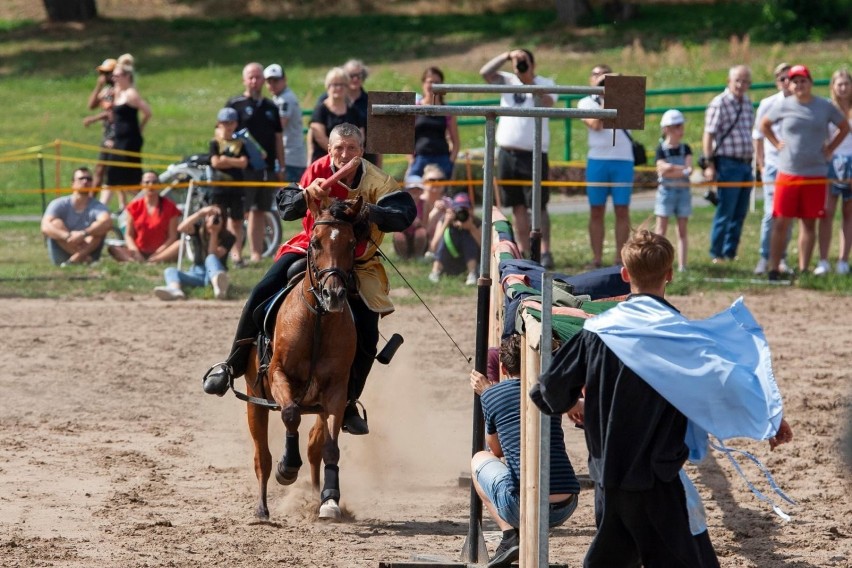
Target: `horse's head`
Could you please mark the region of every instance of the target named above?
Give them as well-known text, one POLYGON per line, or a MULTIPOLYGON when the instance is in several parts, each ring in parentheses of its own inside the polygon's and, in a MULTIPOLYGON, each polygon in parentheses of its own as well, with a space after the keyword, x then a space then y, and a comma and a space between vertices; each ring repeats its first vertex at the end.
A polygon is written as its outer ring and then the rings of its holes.
POLYGON ((344 309, 351 275, 354 265, 356 244, 369 236, 369 224, 367 208, 363 207, 362 196, 354 200, 342 201, 334 201, 329 208, 320 211, 315 220, 308 250, 308 280, 321 309, 328 312, 339 312, 344 309))

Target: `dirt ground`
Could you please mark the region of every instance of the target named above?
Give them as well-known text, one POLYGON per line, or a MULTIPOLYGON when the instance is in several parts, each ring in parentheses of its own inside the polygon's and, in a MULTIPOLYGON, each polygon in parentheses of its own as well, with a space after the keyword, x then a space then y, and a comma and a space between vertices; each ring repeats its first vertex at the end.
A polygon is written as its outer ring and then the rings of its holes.
MULTIPOLYGON (((389 367, 375 366, 364 397, 373 431, 368 437, 343 437, 341 469, 345 522, 327 525, 315 520, 316 501, 305 475, 290 489, 270 482, 270 523, 253 520, 256 487, 244 405, 229 395, 222 399, 202 395, 199 379, 208 365, 223 358, 241 303, 193 301, 165 304, 143 296, 80 301, 1 300, 0 399, 0 566, 125 567, 162 566, 210 566, 377 567, 380 561, 401 562, 419 558, 457 560, 467 531, 469 492, 457 483, 469 460, 472 397, 466 377, 469 367, 421 306, 404 306, 381 324, 384 336, 399 331, 407 340, 389 367)), ((752 495, 724 456, 713 453, 701 467, 689 469, 707 505, 710 532, 723 567, 852 567, 852 502, 838 442, 850 404, 849 338, 852 300, 787 289, 745 298, 766 330, 795 441, 770 453, 768 444, 739 440, 737 446, 751 451, 772 470, 778 483, 800 505, 783 507, 793 519, 785 523, 752 495)), ((577 513, 566 525, 551 532, 551 560, 577 568, 594 533, 591 492, 583 492, 577 513)), ((474 351, 474 298, 431 306, 467 353, 474 351)), ((711 294, 672 299, 690 317, 705 317, 727 306, 735 298, 729 294, 711 294)), ((565 427, 571 456, 579 472, 586 472, 585 446, 580 430, 565 427)), ((284 440, 280 421, 273 419, 276 461, 284 440)), ((770 491, 757 470, 744 464, 748 476, 762 491, 770 491)), ((489 552, 497 545, 496 525, 484 523, 489 552)))

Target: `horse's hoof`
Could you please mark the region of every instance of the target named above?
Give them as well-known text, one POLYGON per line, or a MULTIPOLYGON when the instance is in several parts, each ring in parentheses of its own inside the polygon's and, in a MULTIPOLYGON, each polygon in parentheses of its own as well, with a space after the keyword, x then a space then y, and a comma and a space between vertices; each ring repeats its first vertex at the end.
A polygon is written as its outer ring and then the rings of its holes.
POLYGON ((258 506, 255 513, 256 518, 261 521, 269 521, 269 513, 268 509, 264 507, 258 506))
POLYGON ((330 499, 321 504, 319 511, 319 520, 340 521, 342 517, 342 513, 335 499, 330 499))
POLYGON ((282 485, 291 485, 297 480, 299 471, 298 469, 292 469, 284 468, 283 471, 279 468, 276 468, 275 473, 275 477, 277 482, 282 485))

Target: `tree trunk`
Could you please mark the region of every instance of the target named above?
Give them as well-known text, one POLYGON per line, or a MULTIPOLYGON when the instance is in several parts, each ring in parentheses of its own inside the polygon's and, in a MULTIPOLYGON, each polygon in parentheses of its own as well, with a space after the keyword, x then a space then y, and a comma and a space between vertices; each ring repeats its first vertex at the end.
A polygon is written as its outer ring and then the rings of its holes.
POLYGON ((43 0, 45 8, 47 12, 49 21, 56 22, 84 21, 93 19, 97 17, 97 13, 96 0, 43 0))
POLYGON ((590 6, 588 0, 556 0, 557 21, 571 26, 577 26, 581 18, 590 12, 590 6))

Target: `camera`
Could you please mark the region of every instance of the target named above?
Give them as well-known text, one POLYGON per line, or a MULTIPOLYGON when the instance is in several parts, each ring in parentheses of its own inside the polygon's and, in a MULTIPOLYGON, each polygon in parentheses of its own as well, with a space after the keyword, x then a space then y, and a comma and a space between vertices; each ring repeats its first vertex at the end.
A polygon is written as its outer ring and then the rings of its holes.
POLYGON ((221 221, 221 217, 219 214, 215 214, 213 217, 212 222, 214 225, 218 225, 221 221))
POLYGON ((709 158, 703 155, 701 155, 698 160, 698 165, 701 169, 705 169, 711 165, 712 163, 712 158, 709 158))
POLYGON ((516 67, 517 71, 521 73, 523 73, 527 72, 529 68, 529 64, 527 60, 526 59, 522 59, 518 61, 517 60, 516 67))
POLYGON ((462 223, 466 222, 469 218, 470 214, 467 209, 459 209, 455 211, 455 219, 462 223))
POLYGON ((704 199, 709 202, 714 206, 718 206, 718 196, 716 192, 712 189, 708 189, 703 195, 704 199))

